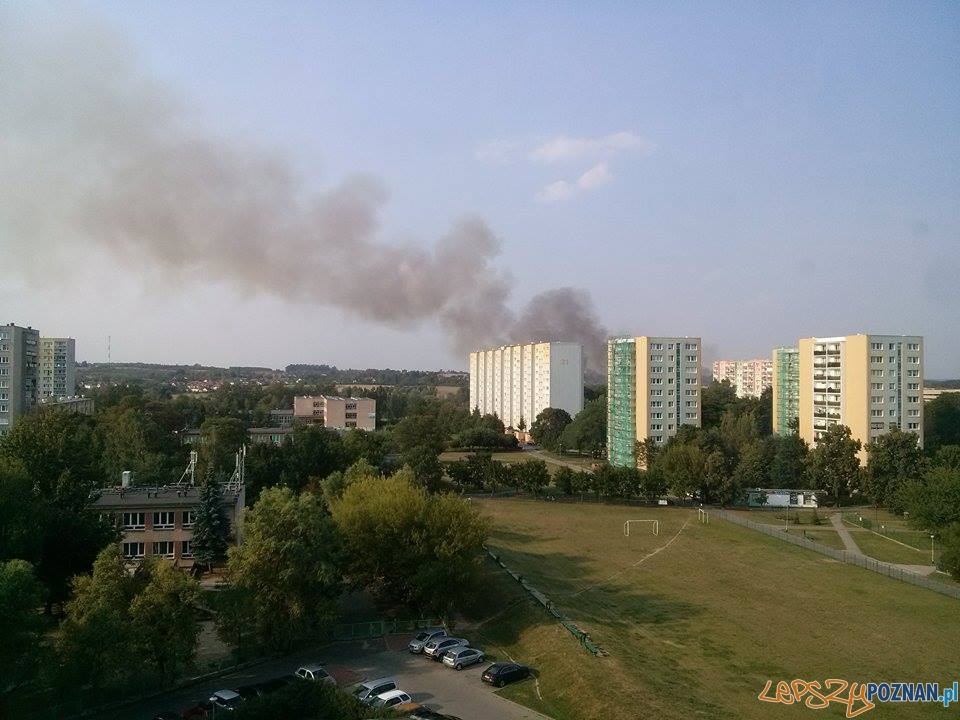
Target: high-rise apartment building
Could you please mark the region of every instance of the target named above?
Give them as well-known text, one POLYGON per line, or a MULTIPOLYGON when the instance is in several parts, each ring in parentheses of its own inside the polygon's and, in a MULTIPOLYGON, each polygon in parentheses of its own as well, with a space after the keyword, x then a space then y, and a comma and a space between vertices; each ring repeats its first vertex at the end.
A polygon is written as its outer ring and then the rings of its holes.
POLYGON ((799 350, 794 347, 782 347, 773 349, 772 358, 773 377, 772 415, 773 433, 783 436, 793 432, 799 417, 799 350))
POLYGON ((25 328, 12 324, 0 325, 0 435, 6 434, 16 419, 36 406, 38 401, 38 366, 39 332, 31 328, 25 328))
POLYGON ((320 395, 318 396, 298 396, 294 398, 293 420, 320 424, 329 429, 348 429, 355 428, 365 430, 376 430, 376 400, 371 398, 320 395))
POLYGON ((718 360, 713 363, 713 379, 718 382, 725 380, 735 387, 737 396, 742 398, 747 397, 759 398, 764 391, 772 385, 773 368, 771 360, 764 358, 757 358, 748 360, 718 360))
POLYGON ((483 414, 495 414, 508 428, 519 429, 522 425, 528 430, 541 412, 548 407, 563 409, 573 417, 583 409, 583 346, 577 343, 567 342, 540 342, 507 346, 473 352, 469 356, 470 383, 469 387, 470 409, 477 409, 483 414))
POLYGON ((58 338, 40 337, 39 356, 38 381, 40 398, 56 398, 71 397, 75 396, 76 379, 75 340, 71 338, 58 338))
MULTIPOLYGON (((848 336, 803 339, 799 341, 799 428, 801 437, 813 445, 829 427, 836 424, 848 425, 854 438, 865 444, 895 427, 918 435, 922 444, 923 432, 923 339, 919 336, 861 334, 848 336)), ((866 449, 860 453, 861 463, 866 461, 866 449)))
POLYGON ((611 464, 619 466, 632 466, 636 464, 636 444, 650 438, 658 445, 664 444, 683 425, 701 426, 701 392, 700 373, 701 339, 693 337, 643 337, 614 338, 608 341, 608 377, 607 400, 608 432, 608 458, 611 464))

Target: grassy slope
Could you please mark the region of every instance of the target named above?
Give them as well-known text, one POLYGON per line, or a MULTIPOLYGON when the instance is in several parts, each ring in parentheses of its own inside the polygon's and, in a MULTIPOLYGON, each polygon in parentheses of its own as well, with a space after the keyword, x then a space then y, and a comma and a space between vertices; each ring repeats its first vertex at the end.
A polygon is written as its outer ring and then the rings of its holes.
MULTIPOLYGON (((503 692, 561 720, 651 717, 676 718, 722 718, 809 717, 811 711, 798 706, 772 706, 756 699, 767 680, 842 678, 859 682, 906 679, 951 682, 960 675, 958 601, 856 568, 719 520, 699 526, 692 511, 551 504, 520 500, 484 501, 481 505, 496 526, 490 544, 513 567, 521 571, 611 654, 606 658, 593 658, 540 608, 524 602, 484 625, 482 640, 540 668, 541 702, 529 682, 503 692), (622 521, 627 518, 659 517, 662 533, 622 536, 622 521), (686 520, 689 524, 670 546, 633 569, 629 566, 674 536, 686 520), (575 596, 575 592, 604 580, 599 586, 575 596)), ((488 586, 487 616, 518 593, 514 582, 495 572, 488 586)), ((868 717, 925 717, 937 712, 934 706, 892 705, 877 707, 868 717)), ((840 717, 839 707, 823 712, 826 717, 840 717)))

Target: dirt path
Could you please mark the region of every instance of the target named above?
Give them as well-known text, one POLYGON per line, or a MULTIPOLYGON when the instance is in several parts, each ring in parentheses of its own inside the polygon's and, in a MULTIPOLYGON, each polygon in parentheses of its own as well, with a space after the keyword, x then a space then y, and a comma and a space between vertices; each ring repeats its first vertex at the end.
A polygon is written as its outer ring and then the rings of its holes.
POLYGON ((843 542, 845 551, 857 555, 863 555, 862 551, 858 547, 849 531, 843 523, 843 519, 841 513, 835 513, 830 516, 831 523, 843 542))

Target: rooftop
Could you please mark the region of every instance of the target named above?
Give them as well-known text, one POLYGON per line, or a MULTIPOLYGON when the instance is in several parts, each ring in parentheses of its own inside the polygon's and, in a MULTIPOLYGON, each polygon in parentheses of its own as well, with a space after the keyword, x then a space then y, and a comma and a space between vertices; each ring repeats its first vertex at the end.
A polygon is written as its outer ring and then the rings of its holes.
MULTIPOLYGON (((199 501, 199 487, 187 485, 157 486, 108 487, 97 490, 98 497, 91 503, 92 507, 104 508, 149 506, 150 507, 175 507, 196 505, 199 501)), ((226 485, 221 486, 222 501, 226 504, 234 505, 240 493, 236 488, 226 485)))

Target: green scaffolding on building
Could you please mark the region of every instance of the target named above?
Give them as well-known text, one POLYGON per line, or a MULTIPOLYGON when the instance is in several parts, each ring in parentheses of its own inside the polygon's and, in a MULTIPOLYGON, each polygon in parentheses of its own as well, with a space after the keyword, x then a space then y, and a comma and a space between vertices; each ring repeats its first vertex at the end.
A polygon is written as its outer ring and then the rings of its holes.
POLYGON ((608 342, 608 391, 607 413, 608 435, 608 458, 611 465, 629 467, 635 466, 636 426, 636 344, 634 338, 615 338, 608 342))
POLYGON ((774 349, 774 394, 776 401, 774 412, 775 423, 774 432, 779 435, 787 435, 793 432, 793 426, 799 417, 799 353, 797 348, 787 347, 774 349))

